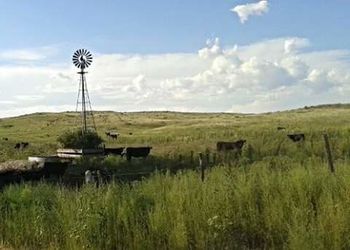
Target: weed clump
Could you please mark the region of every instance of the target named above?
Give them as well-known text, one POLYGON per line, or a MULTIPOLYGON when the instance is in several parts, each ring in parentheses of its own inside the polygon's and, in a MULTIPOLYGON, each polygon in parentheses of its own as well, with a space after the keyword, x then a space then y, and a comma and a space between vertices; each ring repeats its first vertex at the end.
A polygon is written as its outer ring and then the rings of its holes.
POLYGON ((89 148, 93 149, 98 148, 100 147, 103 141, 103 139, 94 131, 85 131, 84 133, 79 129, 80 130, 67 131, 60 136, 57 139, 60 145, 66 148, 77 148, 75 149, 84 148, 89 148))

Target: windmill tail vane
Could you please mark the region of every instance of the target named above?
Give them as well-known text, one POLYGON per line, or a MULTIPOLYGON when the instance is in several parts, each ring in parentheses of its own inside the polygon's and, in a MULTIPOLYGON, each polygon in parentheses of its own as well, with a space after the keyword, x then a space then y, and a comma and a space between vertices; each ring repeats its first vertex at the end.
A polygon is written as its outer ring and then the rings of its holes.
POLYGON ((82 70, 78 74, 80 75, 80 79, 78 95, 76 106, 76 111, 81 111, 81 123, 82 133, 85 134, 88 130, 92 130, 96 131, 96 127, 93 114, 91 103, 88 91, 86 79, 85 75, 87 72, 83 70, 87 68, 92 64, 92 54, 88 50, 84 49, 78 49, 73 55, 72 61, 75 66, 82 70))

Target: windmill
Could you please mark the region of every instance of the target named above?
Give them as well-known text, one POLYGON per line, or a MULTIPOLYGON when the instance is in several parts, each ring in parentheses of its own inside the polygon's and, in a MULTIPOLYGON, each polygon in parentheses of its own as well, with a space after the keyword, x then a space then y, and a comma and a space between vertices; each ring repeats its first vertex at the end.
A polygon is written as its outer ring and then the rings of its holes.
POLYGON ((82 134, 84 135, 88 130, 92 130, 96 131, 96 127, 94 119, 89 96, 87 86, 85 75, 88 72, 83 71, 90 66, 92 62, 92 55, 88 50, 84 49, 78 49, 74 54, 72 59, 73 63, 76 67, 81 70, 77 73, 80 75, 80 79, 79 88, 76 107, 76 111, 80 110, 81 114, 81 122, 82 134))

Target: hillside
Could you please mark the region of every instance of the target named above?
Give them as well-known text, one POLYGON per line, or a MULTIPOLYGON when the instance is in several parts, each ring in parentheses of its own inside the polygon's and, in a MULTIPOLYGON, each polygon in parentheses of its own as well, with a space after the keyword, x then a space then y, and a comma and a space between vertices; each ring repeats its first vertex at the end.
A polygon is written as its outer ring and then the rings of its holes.
MULTIPOLYGON (((146 160, 135 160, 130 163, 118 157, 112 157, 102 160, 81 161, 81 167, 99 166, 118 174, 127 172, 136 175, 147 170, 151 175, 136 182, 111 181, 98 186, 87 184, 79 188, 46 181, 6 186, 0 193, 0 244, 17 249, 79 249, 83 248, 102 249, 314 249, 350 249, 348 234, 350 230, 350 185, 350 130, 348 124, 350 117, 350 107, 341 105, 316 107, 259 115, 221 114, 203 114, 164 112, 117 113, 111 112, 96 112, 96 120, 99 132, 109 145, 152 145, 152 157, 146 160), (205 171, 205 180, 202 182, 197 162, 188 160, 190 151, 197 153, 208 149, 214 153, 217 140, 236 140, 242 138, 247 140, 241 156, 221 155, 221 161, 213 162, 205 171), (329 171, 325 155, 323 136, 324 131, 329 134, 336 170, 334 174, 329 171), (116 143, 107 139, 103 132, 116 129, 122 135, 116 143), (287 138, 287 133, 305 133, 305 141, 296 143, 287 138), (276 129, 285 126, 285 131, 276 129)), ((0 137, 8 137, 8 141, 1 140, 1 160, 24 158, 31 154, 53 154, 57 146, 56 139, 63 131, 72 127, 77 117, 74 113, 36 114, 0 120, 0 137), (12 145, 18 141, 30 141, 30 147, 23 151, 16 151, 12 145)), ((71 178, 74 171, 79 171, 79 167, 72 166, 70 174, 65 174, 63 180, 71 178)))
MULTIPOLYGON (((133 113, 95 112, 95 119, 99 134, 103 137, 107 146, 129 145, 149 145, 153 147, 152 155, 164 155, 184 153, 191 151, 203 151, 207 149, 214 150, 216 142, 220 140, 229 141, 237 140, 242 138, 247 140, 248 144, 260 151, 274 150, 287 133, 296 133, 301 132, 305 133, 307 138, 305 146, 310 147, 322 140, 321 136, 324 131, 328 131, 332 139, 336 139, 340 151, 339 154, 343 154, 343 145, 348 144, 348 136, 349 131, 348 126, 350 119, 350 105, 325 105, 318 107, 311 107, 295 110, 265 114, 251 115, 220 113, 187 113, 165 112, 137 112, 133 113), (118 131, 121 135, 115 142, 105 135, 105 131, 118 131), (287 130, 277 131, 277 127, 285 127, 287 130)), ((0 138, 7 138, 7 141, 1 140, 1 148, 0 160, 5 160, 11 158, 25 158, 31 154, 53 154, 58 146, 56 141, 58 136, 65 131, 75 127, 79 122, 77 113, 67 112, 65 113, 38 113, 0 120, 0 138), (30 143, 30 147, 22 152, 14 149, 15 143, 22 141, 30 143)), ((290 142, 286 142, 288 146, 292 146, 290 142)), ((323 151, 320 147, 317 151, 323 151)), ((269 152, 260 152, 264 154, 269 152)))

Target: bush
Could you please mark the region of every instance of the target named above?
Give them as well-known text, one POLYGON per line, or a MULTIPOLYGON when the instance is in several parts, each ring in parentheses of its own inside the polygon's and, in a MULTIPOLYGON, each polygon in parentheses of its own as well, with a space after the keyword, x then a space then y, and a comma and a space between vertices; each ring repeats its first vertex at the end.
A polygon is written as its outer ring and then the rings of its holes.
POLYGON ((81 130, 79 129, 80 130, 68 131, 61 135, 58 139, 58 141, 61 145, 62 146, 66 148, 98 148, 104 140, 94 131, 87 131, 83 134, 81 130))

